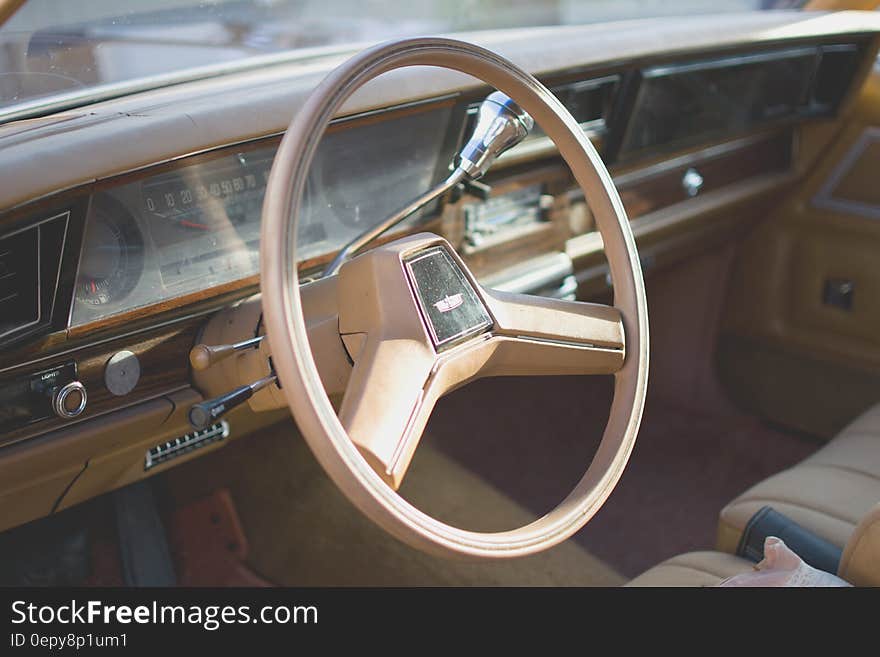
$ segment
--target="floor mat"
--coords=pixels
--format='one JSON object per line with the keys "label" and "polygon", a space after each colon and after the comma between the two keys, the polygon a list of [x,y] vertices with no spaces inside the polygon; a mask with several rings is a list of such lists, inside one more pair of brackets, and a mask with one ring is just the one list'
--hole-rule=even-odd
{"label": "floor mat", "polygon": [[[268,586],[268,582],[256,576],[244,565],[248,555],[247,539],[240,527],[234,503],[227,490],[219,489],[204,497],[179,504],[166,505],[162,520],[165,527],[178,586]],[[43,522],[56,523],[67,516],[74,518],[77,526],[87,534],[88,572],[83,578],[62,583],[73,586],[125,586],[115,516],[110,495],[103,495],[52,517]],[[39,549],[39,543],[32,546]]]}
{"label": "floor mat", "polygon": [[[635,449],[622,479],[602,509],[574,540],[627,576],[633,576],[677,553],[714,547],[718,513],[725,504],[753,484],[801,460],[820,445],[813,439],[771,430],[751,418],[735,415],[715,416],[649,398]],[[424,443],[450,456],[538,515],[545,512],[564,498],[587,467],[601,437],[611,400],[611,379],[598,377],[546,377],[539,379],[500,379],[479,381],[443,399],[432,417]]]}
{"label": "floor mat", "polygon": [[226,489],[220,488],[209,495],[184,504],[176,505],[166,518],[170,548],[179,583],[184,586],[236,586],[259,587],[270,586],[269,582],[257,576],[245,566],[249,555],[249,542],[242,528],[232,497]]}
{"label": "floor mat", "polygon": [[[295,435],[292,424],[284,424],[269,431],[235,441],[223,449],[163,475],[168,502],[175,506],[204,496],[220,482],[231,492],[249,543],[249,565],[257,574],[276,584],[301,586],[369,585],[400,586],[541,585],[614,586],[626,580],[576,542],[567,542],[543,554],[519,560],[487,563],[471,563],[434,558],[402,544],[369,521],[343,497],[321,469],[301,439]],[[535,514],[496,491],[491,485],[439,451],[426,444],[404,482],[403,494],[415,505],[457,525],[492,531],[528,523]]]}

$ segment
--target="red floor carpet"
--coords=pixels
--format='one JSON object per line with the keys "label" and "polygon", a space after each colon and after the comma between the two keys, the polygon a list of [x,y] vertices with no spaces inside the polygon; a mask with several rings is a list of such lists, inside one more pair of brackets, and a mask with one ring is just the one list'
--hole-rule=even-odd
{"label": "red floor carpet", "polygon": [[[820,445],[813,439],[772,430],[745,416],[715,416],[649,399],[636,447],[624,476],[607,503],[575,539],[626,576],[633,576],[668,557],[694,549],[713,548],[718,512],[727,502],[754,483],[801,460]],[[607,418],[612,381],[596,377],[549,377],[540,379],[501,379],[480,381],[468,387],[466,394],[453,394],[442,400],[429,425],[427,440],[484,477],[519,502],[539,514],[548,510],[569,492],[591,459]]]}

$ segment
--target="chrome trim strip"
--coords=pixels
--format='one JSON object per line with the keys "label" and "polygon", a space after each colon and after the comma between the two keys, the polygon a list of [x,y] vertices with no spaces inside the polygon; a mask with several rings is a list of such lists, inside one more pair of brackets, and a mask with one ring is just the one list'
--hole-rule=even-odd
{"label": "chrome trim strip", "polygon": [[711,56],[701,60],[685,64],[666,64],[650,67],[643,72],[644,77],[648,78],[661,77],[673,74],[684,73],[756,63],[780,60],[819,54],[818,44],[809,46],[797,47],[751,54],[744,54],[712,58]]}
{"label": "chrome trim strip", "polygon": [[[653,256],[653,250],[668,244],[686,240],[712,224],[713,212],[722,207],[748,201],[798,180],[800,175],[790,170],[757,178],[747,179],[723,188],[710,191],[694,199],[689,199],[659,209],[631,220],[633,233],[640,250],[644,267]],[[604,250],[603,240],[598,232],[592,231],[569,238],[566,243],[566,253],[575,261],[598,255]],[[607,263],[580,267],[575,275],[579,285],[608,275]],[[641,242],[650,239],[660,231],[672,227],[679,228],[674,237],[645,245]]]}
{"label": "chrome trim strip", "polygon": [[[114,334],[83,344],[56,352],[50,353],[31,360],[0,368],[0,375],[16,370],[49,361],[87,349],[91,349],[100,345],[145,333],[214,313],[235,301],[234,300],[220,306],[205,309],[184,315],[124,333]],[[243,292],[242,299],[255,293],[255,287],[250,286],[238,291]],[[168,394],[168,390],[158,396]],[[187,383],[184,387],[189,387]]]}
{"label": "chrome trim strip", "polygon": [[[549,137],[543,136],[527,140],[504,153],[499,156],[496,162],[496,168],[509,166],[531,160],[554,156],[558,156],[558,149]],[[580,126],[591,141],[597,141],[606,131],[604,118],[584,123]]]}
{"label": "chrome trim strip", "polygon": [[26,225],[4,234],[0,235],[0,239],[4,239],[37,227],[60,218],[61,217],[66,215],[69,220],[70,210],[65,210],[54,215]]}
{"label": "chrome trim strip", "polygon": [[385,471],[390,477],[397,467],[400,460],[409,441],[407,439],[411,433],[417,419],[425,398],[425,389],[430,383],[434,373],[433,371],[431,375],[423,388],[419,391],[418,396],[414,404],[402,434],[403,439],[398,442],[393,452],[388,466]]}
{"label": "chrome trim strip", "polygon": [[558,252],[542,255],[496,273],[480,281],[484,287],[509,292],[526,294],[539,292],[555,286],[563,287],[565,279],[574,273],[572,260],[566,253]]}
{"label": "chrome trim strip", "polygon": [[528,342],[560,346],[568,348],[580,349],[610,353],[620,353],[625,350],[621,347],[616,347],[600,346],[593,343],[585,342],[580,342],[533,336],[518,335],[514,338],[521,341]]}
{"label": "chrome trim strip", "polygon": [[655,164],[633,170],[613,177],[616,186],[621,187],[638,183],[674,169],[700,163],[732,153],[767,139],[773,135],[758,134],[744,137],[705,148],[673,158],[663,160]]}

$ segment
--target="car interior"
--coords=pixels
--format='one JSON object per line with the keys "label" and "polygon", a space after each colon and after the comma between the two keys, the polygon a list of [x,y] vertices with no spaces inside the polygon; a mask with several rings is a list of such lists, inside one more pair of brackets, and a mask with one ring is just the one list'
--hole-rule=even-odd
{"label": "car interior", "polygon": [[756,568],[767,536],[780,537],[808,564],[858,586],[880,586],[880,19],[873,2],[820,2],[790,10],[697,14],[409,35],[257,57],[176,78],[163,74],[63,90],[46,81],[65,64],[98,71],[123,40],[111,32],[65,31],[64,52],[51,50],[53,32],[15,32],[28,2],[0,2],[0,68],[43,72],[44,78],[0,75],[0,584],[58,586],[712,586]]}

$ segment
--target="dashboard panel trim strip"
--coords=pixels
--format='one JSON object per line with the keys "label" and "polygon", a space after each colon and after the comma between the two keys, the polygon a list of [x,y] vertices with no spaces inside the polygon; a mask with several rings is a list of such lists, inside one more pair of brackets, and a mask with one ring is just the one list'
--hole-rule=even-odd
{"label": "dashboard panel trim strip", "polygon": [[781,133],[777,131],[766,131],[725,142],[678,156],[650,165],[620,174],[614,176],[614,182],[619,187],[624,187],[641,182],[676,169],[734,153],[750,146],[779,137]]}

